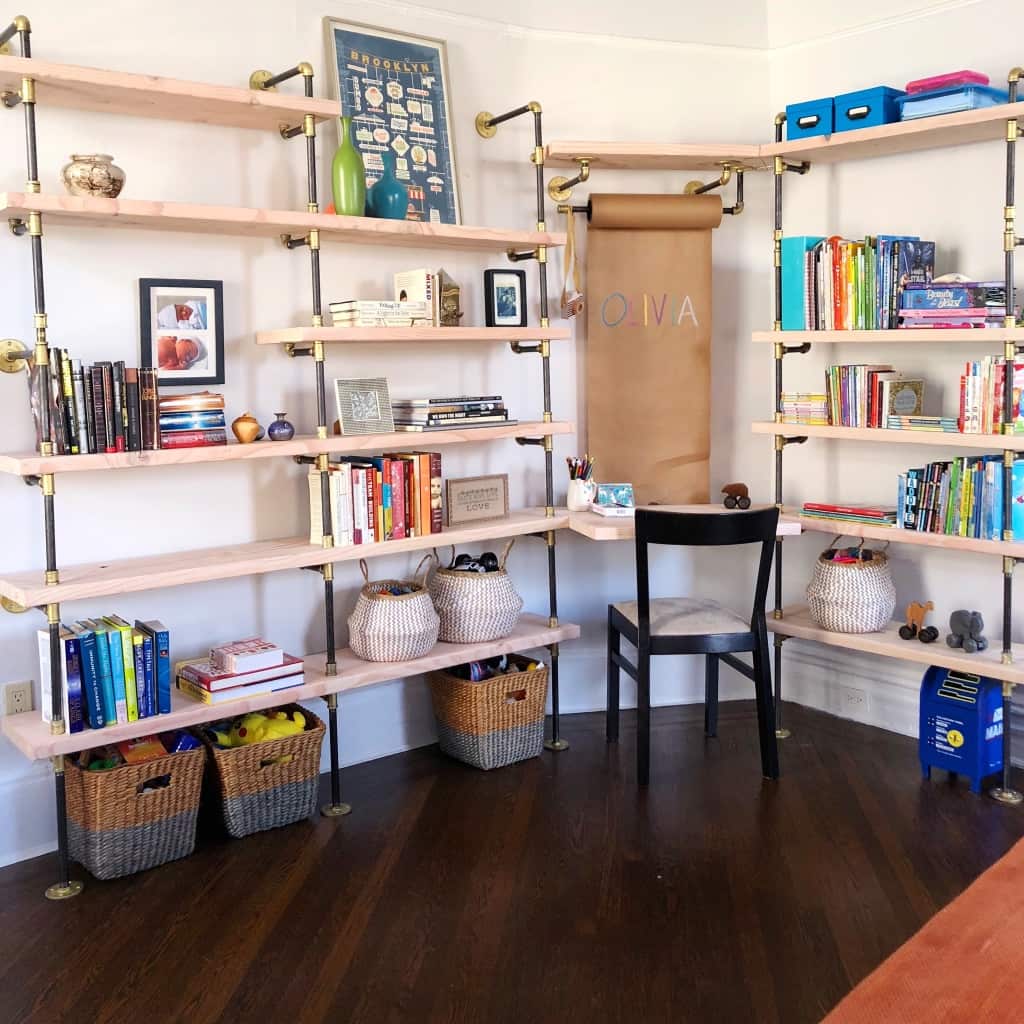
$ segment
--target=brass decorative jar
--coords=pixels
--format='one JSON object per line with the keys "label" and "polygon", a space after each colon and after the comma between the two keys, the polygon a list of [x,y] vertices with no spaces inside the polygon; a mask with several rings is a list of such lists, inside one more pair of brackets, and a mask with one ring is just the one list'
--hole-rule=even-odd
{"label": "brass decorative jar", "polygon": [[82,196],[116,198],[120,193],[125,183],[126,175],[122,169],[113,163],[113,156],[106,154],[73,154],[70,161],[61,171],[62,180],[68,193],[75,196]]}

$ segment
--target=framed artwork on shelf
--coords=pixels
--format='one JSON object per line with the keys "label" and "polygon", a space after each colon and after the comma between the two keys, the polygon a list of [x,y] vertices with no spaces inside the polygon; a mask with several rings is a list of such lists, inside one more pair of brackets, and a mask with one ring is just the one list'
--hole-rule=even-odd
{"label": "framed artwork on shelf", "polygon": [[446,47],[444,41],[326,17],[324,23],[332,92],[340,101],[343,116],[352,118],[352,137],[364,163],[368,188],[384,174],[383,153],[391,151],[395,165],[395,178],[409,189],[408,220],[460,225],[461,217]]}
{"label": "framed artwork on shelf", "polygon": [[224,357],[223,282],[210,280],[164,279],[145,278],[139,280],[140,336],[140,366],[156,368],[159,386],[191,386],[225,383]]}
{"label": "framed artwork on shelf", "polygon": [[489,520],[509,518],[508,477],[507,473],[467,478],[449,478],[444,481],[446,517],[447,525],[451,527]]}
{"label": "framed artwork on shelf", "polygon": [[526,271],[501,269],[484,271],[486,325],[492,327],[527,327],[526,298]]}
{"label": "framed artwork on shelf", "polygon": [[334,382],[338,417],[342,436],[347,436],[395,432],[388,384],[386,378],[375,378],[352,380],[338,378]]}

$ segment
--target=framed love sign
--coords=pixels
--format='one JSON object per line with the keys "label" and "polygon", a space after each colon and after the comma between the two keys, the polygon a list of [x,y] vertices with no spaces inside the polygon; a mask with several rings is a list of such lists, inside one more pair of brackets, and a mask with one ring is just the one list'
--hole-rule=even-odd
{"label": "framed love sign", "polygon": [[489,520],[509,517],[508,478],[507,474],[485,476],[447,479],[445,485],[446,522],[448,526],[458,526]]}

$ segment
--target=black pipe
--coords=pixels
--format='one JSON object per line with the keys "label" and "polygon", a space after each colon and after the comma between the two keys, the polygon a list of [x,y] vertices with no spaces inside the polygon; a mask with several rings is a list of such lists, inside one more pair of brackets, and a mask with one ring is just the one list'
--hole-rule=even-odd
{"label": "black pipe", "polygon": [[532,104],[526,104],[504,114],[493,116],[484,123],[485,128],[495,127],[500,124],[531,111]]}
{"label": "black pipe", "polygon": [[[264,90],[268,90],[283,82],[301,74],[301,66],[298,65],[288,70],[280,73],[269,78],[260,84],[260,88]],[[308,92],[307,95],[312,95]]]}
{"label": "black pipe", "polygon": [[336,647],[334,613],[333,573],[329,578],[325,578],[324,584],[325,617],[327,650],[326,655],[326,662],[329,668],[336,666]]}
{"label": "black pipe", "polygon": [[[63,722],[63,732],[70,731],[70,724],[64,720],[62,687],[63,681],[59,668],[52,673],[51,686],[51,713],[53,722]],[[58,666],[64,664],[59,622],[49,622],[49,638],[50,666]]]}
{"label": "black pipe", "polygon": [[0,46],[1,46],[11,40],[18,31],[16,23],[12,22],[0,33]]}
{"label": "black pipe", "polygon": [[336,699],[328,710],[330,736],[331,786],[331,805],[336,808],[341,805],[338,724]]}
{"label": "black pipe", "polygon": [[55,795],[58,841],[57,855],[58,865],[58,886],[66,890],[69,885],[69,864],[66,807],[65,775],[62,769],[55,772]]}

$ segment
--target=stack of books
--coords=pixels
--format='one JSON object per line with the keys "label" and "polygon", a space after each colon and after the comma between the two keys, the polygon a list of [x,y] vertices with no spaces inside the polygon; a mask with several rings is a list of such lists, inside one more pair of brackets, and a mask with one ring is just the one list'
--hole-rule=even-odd
{"label": "stack of books", "polygon": [[179,691],[193,699],[212,705],[254,695],[288,690],[303,685],[304,679],[302,659],[286,653],[278,646],[261,638],[253,637],[214,647],[207,658],[182,661],[175,666],[176,685]]}
{"label": "stack of books", "polygon": [[160,446],[169,449],[226,445],[227,441],[223,395],[206,391],[197,393],[164,397],[159,400]]}
{"label": "stack of books", "polygon": [[[1006,313],[1006,294],[1004,282],[910,282],[905,285],[901,298],[900,327],[911,329],[993,328],[1003,327]],[[1019,307],[1014,316],[1019,319]]]}
{"label": "stack of books", "polygon": [[946,432],[958,432],[960,429],[956,418],[943,416],[888,416],[885,426],[889,429]]}
{"label": "stack of books", "polygon": [[915,378],[906,378],[888,365],[855,365],[831,365],[826,372],[826,385],[830,423],[839,426],[884,428],[888,426],[890,417],[921,417],[924,395],[924,380]]}
{"label": "stack of books", "polygon": [[880,506],[863,503],[840,504],[805,502],[800,515],[807,518],[837,520],[863,523],[885,527],[896,526],[898,511],[895,506]]}
{"label": "stack of books", "polygon": [[784,392],[781,397],[781,410],[784,422],[792,424],[809,425],[829,425],[828,404],[828,396],[823,393],[814,393]]}
{"label": "stack of books", "polygon": [[422,432],[494,425],[516,424],[516,419],[510,419],[501,395],[423,398],[401,400],[391,403],[396,431]]}
{"label": "stack of books", "polygon": [[[155,369],[126,367],[123,361],[102,361],[85,367],[80,360],[70,358],[66,349],[51,349],[49,353],[50,393],[44,393],[40,368],[31,362],[28,376],[31,408],[35,425],[37,443],[46,440],[52,442],[55,454],[64,455],[150,450],[159,448],[159,433],[157,429],[157,377]],[[43,409],[49,412],[49,432],[43,437]]]}
{"label": "stack of books", "polygon": [[[330,463],[329,473],[333,546],[373,543],[439,533],[443,530],[442,502],[442,457],[440,452],[403,452]],[[319,470],[310,469],[308,477],[310,520],[310,544],[319,545],[323,539],[321,482]]]}
{"label": "stack of books", "polygon": [[395,327],[430,326],[432,322],[428,305],[425,301],[351,300],[331,302],[328,307],[334,327]]}
{"label": "stack of books", "polygon": [[[69,626],[60,626],[62,657],[60,669],[63,682],[63,719],[69,732],[81,732],[85,727],[99,729],[108,725],[123,724],[170,712],[170,662],[168,629],[158,620],[136,621],[134,627],[121,617],[110,615],[97,619],[83,619]],[[52,716],[51,664],[48,629],[37,633],[40,665],[42,718],[48,722]]]}

